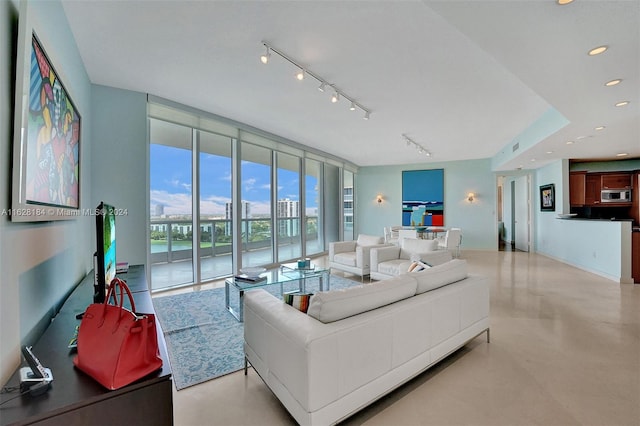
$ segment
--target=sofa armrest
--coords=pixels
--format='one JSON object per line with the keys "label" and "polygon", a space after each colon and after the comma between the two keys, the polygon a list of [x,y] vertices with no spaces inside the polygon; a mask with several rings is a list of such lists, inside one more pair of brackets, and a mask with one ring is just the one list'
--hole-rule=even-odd
{"label": "sofa armrest", "polygon": [[370,253],[372,249],[377,248],[381,248],[386,247],[391,245],[384,243],[382,244],[366,246],[357,246],[355,252],[356,250],[356,266],[360,268],[368,268],[370,265]]}
{"label": "sofa armrest", "polygon": [[352,241],[343,241],[331,242],[329,245],[329,261],[334,261],[334,255],[339,253],[346,252],[352,252],[356,250],[356,240]]}
{"label": "sofa armrest", "polygon": [[324,345],[335,348],[336,340],[326,339],[335,333],[337,325],[325,324],[286,304],[263,289],[256,289],[245,294],[244,303],[244,340],[245,352],[256,371],[269,383],[278,380],[280,387],[299,403],[305,411],[309,412],[327,404],[336,398],[336,386],[330,386],[338,382],[338,370],[335,366],[335,357],[330,355]]}
{"label": "sofa armrest", "polygon": [[376,247],[371,249],[370,253],[371,265],[371,271],[378,272],[378,264],[387,261],[397,259],[399,258],[400,250],[399,246],[395,246]]}

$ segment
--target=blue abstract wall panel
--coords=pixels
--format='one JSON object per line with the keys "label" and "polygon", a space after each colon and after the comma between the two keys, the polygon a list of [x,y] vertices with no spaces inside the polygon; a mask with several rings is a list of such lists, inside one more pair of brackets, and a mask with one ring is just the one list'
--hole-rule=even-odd
{"label": "blue abstract wall panel", "polygon": [[434,169],[432,170],[415,170],[402,172],[402,226],[444,226],[444,169]]}

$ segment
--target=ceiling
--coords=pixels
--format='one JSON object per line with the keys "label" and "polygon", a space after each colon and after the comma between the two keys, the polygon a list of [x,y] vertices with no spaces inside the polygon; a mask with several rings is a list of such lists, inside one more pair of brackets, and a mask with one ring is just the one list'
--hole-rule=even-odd
{"label": "ceiling", "polygon": [[[223,116],[343,158],[359,166],[408,164],[499,157],[494,170],[531,169],[561,158],[586,159],[640,158],[640,0],[577,0],[561,7],[553,0],[489,1],[143,1],[61,0],[92,83],[148,93]],[[347,99],[331,104],[331,91],[318,92],[318,82],[309,75],[300,82],[294,76],[298,68],[274,53],[266,66],[258,59],[265,51],[263,40],[370,111],[370,120],[363,120],[363,110],[350,111]],[[429,158],[406,144],[403,133],[433,154]],[[605,44],[610,48],[602,55],[588,56],[589,49]],[[553,126],[544,119],[550,112],[567,120]],[[617,86],[605,87],[605,82],[618,78],[624,80]],[[624,99],[631,103],[621,108],[613,105]]]}

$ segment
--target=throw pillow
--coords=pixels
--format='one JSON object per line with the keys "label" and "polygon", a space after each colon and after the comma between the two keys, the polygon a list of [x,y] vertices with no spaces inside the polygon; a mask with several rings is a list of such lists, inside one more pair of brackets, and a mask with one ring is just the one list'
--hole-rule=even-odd
{"label": "throw pillow", "polygon": [[284,303],[285,303],[297,309],[302,312],[307,313],[309,305],[310,299],[313,294],[306,294],[293,293],[289,294],[284,294],[283,297]]}
{"label": "throw pillow", "polygon": [[412,262],[411,265],[410,265],[407,272],[418,272],[432,267],[428,263],[419,260]]}
{"label": "throw pillow", "polygon": [[417,281],[417,287],[416,294],[420,294],[461,280],[467,278],[467,264],[466,260],[454,259],[446,263],[434,266],[426,270],[411,274]]}

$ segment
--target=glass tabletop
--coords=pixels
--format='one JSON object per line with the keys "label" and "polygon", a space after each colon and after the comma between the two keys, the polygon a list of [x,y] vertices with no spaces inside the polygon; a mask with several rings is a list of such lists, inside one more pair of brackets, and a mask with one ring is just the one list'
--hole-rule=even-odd
{"label": "glass tabletop", "polygon": [[307,268],[298,268],[296,262],[283,264],[279,267],[274,269],[268,270],[260,275],[260,280],[254,281],[241,279],[236,277],[226,278],[228,282],[238,289],[243,290],[251,289],[285,283],[291,281],[319,276],[327,272],[327,268],[321,268],[316,265],[312,264]]}

